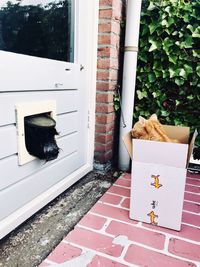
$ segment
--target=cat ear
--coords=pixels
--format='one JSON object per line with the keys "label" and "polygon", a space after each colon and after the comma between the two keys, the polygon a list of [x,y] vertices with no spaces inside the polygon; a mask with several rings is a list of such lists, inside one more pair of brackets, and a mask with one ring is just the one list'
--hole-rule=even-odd
{"label": "cat ear", "polygon": [[141,116],[139,116],[139,121],[142,126],[144,126],[146,121],[146,119]]}
{"label": "cat ear", "polygon": [[158,120],[157,115],[156,114],[152,114],[150,118],[152,120]]}

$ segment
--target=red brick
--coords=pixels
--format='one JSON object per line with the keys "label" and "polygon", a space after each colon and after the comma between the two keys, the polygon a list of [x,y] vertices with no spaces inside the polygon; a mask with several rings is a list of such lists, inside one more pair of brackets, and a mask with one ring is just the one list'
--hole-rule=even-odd
{"label": "red brick", "polygon": [[200,204],[198,204],[190,202],[184,201],[183,209],[186,211],[188,211],[196,213],[200,213]]}
{"label": "red brick", "polygon": [[185,189],[187,192],[198,193],[200,193],[200,187],[195,186],[191,185],[187,185],[187,183]]}
{"label": "red brick", "polygon": [[116,1],[114,6],[113,4],[113,16],[115,20],[119,20],[120,22],[122,15],[122,5],[121,1]]}
{"label": "red brick", "polygon": [[111,80],[117,81],[118,75],[118,71],[113,69],[108,70],[104,69],[106,70],[99,69],[97,72],[97,79],[102,81]]}
{"label": "red brick", "polygon": [[127,208],[129,209],[130,207],[130,198],[128,198],[124,199],[124,200],[121,204],[122,207]]}
{"label": "red brick", "polygon": [[106,105],[102,104],[98,104],[97,102],[96,108],[96,112],[101,113],[109,113],[114,112],[114,108],[113,104]]}
{"label": "red brick", "polygon": [[112,38],[113,38],[111,34],[99,34],[98,39],[98,44],[102,44],[106,45],[107,44],[111,44],[112,40],[113,42]]}
{"label": "red brick", "polygon": [[120,245],[113,244],[113,239],[109,237],[102,234],[97,233],[78,227],[77,227],[72,231],[71,231],[65,239],[66,241],[75,243],[79,245],[83,246],[87,248],[93,249],[98,251],[115,257],[119,257],[120,256],[123,249],[124,248]]}
{"label": "red brick", "polygon": [[123,222],[127,222],[131,224],[136,224],[139,222],[129,219],[129,211],[124,209],[118,208],[120,207],[115,207],[100,203],[96,203],[94,207],[91,210],[91,212],[93,212],[97,214],[99,214],[103,216],[119,220]]}
{"label": "red brick", "polygon": [[108,259],[98,255],[96,255],[92,260],[92,262],[86,266],[89,267],[128,267],[128,265],[125,265],[120,263],[113,260]]}
{"label": "red brick", "polygon": [[95,132],[98,133],[106,133],[114,130],[114,123],[109,123],[111,124],[106,124],[104,125],[100,124],[96,124],[95,129],[96,129]]}
{"label": "red brick", "polygon": [[152,225],[150,224],[143,223],[143,227],[144,226],[153,230],[156,230],[161,232],[170,234],[178,237],[182,237],[187,239],[195,241],[200,242],[200,229],[187,225],[182,224],[181,229],[181,231],[176,231],[161,227]]}
{"label": "red brick", "polygon": [[107,144],[103,144],[95,143],[95,151],[102,152],[108,152],[106,151],[112,150],[113,144],[113,142]]}
{"label": "red brick", "polygon": [[115,114],[110,113],[110,114],[103,115],[101,114],[96,114],[96,123],[102,124],[106,124],[109,123],[107,124],[114,122],[115,118]]}
{"label": "red brick", "polygon": [[112,32],[118,35],[120,35],[121,27],[120,28],[120,23],[117,21],[112,21],[112,25],[111,30]]}
{"label": "red brick", "polygon": [[195,202],[200,203],[200,195],[190,193],[186,192],[184,196],[184,199],[187,200]]}
{"label": "red brick", "polygon": [[97,93],[96,98],[97,103],[113,103],[113,97],[114,97],[113,93]]}
{"label": "red brick", "polygon": [[188,172],[187,174],[187,178],[196,179],[200,181],[200,179],[199,174],[196,174]]}
{"label": "red brick", "polygon": [[113,0],[100,0],[99,2],[99,6],[112,6],[113,4]]}
{"label": "red brick", "polygon": [[90,214],[86,214],[81,220],[78,224],[90,228],[97,230],[103,229],[102,228],[104,225],[106,221],[106,219],[102,217],[96,215]]}
{"label": "red brick", "polygon": [[118,70],[114,69],[111,69],[110,72],[109,78],[110,80],[114,80],[117,81],[118,77]]}
{"label": "red brick", "polygon": [[108,233],[115,236],[115,237],[119,235],[125,235],[131,241],[137,242],[154,248],[162,250],[164,248],[165,236],[162,234],[151,231],[137,227],[130,225],[125,224],[120,222],[112,221],[107,228],[106,231]]}
{"label": "red brick", "polygon": [[200,245],[193,244],[185,241],[174,238],[171,238],[169,241],[169,249],[168,247],[169,252],[177,256],[178,256],[191,260],[200,261]]}
{"label": "red brick", "polygon": [[200,224],[200,217],[199,215],[185,212],[183,212],[182,218],[182,222],[196,226],[198,226],[199,228]]}
{"label": "red brick", "polygon": [[119,49],[120,37],[120,36],[116,34],[111,32],[110,36],[111,36],[110,40],[110,44],[116,47],[116,49]]}
{"label": "red brick", "polygon": [[136,264],[138,266],[159,267],[188,267],[188,266],[192,267],[196,266],[193,263],[177,259],[145,248],[135,245],[130,245],[127,252],[125,256],[125,260],[130,263],[132,264]]}
{"label": "red brick", "polygon": [[186,181],[187,184],[196,185],[196,186],[200,186],[200,180],[198,179],[193,179],[187,178]]}
{"label": "red brick", "polygon": [[101,58],[99,59],[98,59],[97,63],[97,67],[101,69],[106,69],[110,68],[110,59],[108,58]]}
{"label": "red brick", "polygon": [[101,201],[101,202],[110,204],[117,205],[121,202],[122,198],[122,197],[106,193],[107,194],[105,194],[101,197],[99,201]]}
{"label": "red brick", "polygon": [[130,173],[126,173],[121,176],[123,179],[127,179],[130,180],[131,178],[131,174]]}
{"label": "red brick", "polygon": [[99,58],[97,62],[97,67],[100,69],[116,69],[117,71],[118,67],[118,61],[117,59],[107,58]]}
{"label": "red brick", "polygon": [[130,197],[130,190],[129,188],[125,188],[118,186],[113,185],[107,192],[113,193],[118,195],[123,196]]}
{"label": "red brick", "polygon": [[82,250],[78,248],[68,244],[61,242],[48,257],[48,260],[50,260],[57,263],[63,263],[68,260],[69,260],[74,257],[80,256],[82,252]]}
{"label": "red brick", "polygon": [[108,57],[117,58],[119,53],[117,49],[116,48],[116,47],[104,45],[103,46],[99,46],[98,49],[98,57]]}
{"label": "red brick", "polygon": [[110,18],[111,19],[113,14],[113,10],[111,9],[100,9],[99,12],[99,19],[105,19]]}
{"label": "red brick", "polygon": [[110,33],[111,31],[111,22],[107,23],[103,22],[105,23],[100,23],[98,26],[98,31],[101,33]]}
{"label": "red brick", "polygon": [[96,89],[99,91],[114,91],[116,88],[116,82],[114,81],[97,81],[97,84]]}
{"label": "red brick", "polygon": [[109,142],[113,140],[113,133],[109,133],[107,134],[96,134],[95,137],[95,141],[101,143],[105,143]]}
{"label": "red brick", "polygon": [[119,179],[115,182],[115,185],[119,185],[130,188],[131,184],[131,181],[126,179],[121,178],[117,178]]}
{"label": "red brick", "polygon": [[109,80],[110,75],[110,71],[109,70],[105,70],[101,71],[103,70],[98,70],[97,73],[97,79],[100,80]]}
{"label": "red brick", "polygon": [[107,151],[106,153],[102,153],[98,152],[95,151],[94,156],[95,156],[95,160],[101,163],[105,163],[111,160],[113,155],[113,152],[111,151]]}

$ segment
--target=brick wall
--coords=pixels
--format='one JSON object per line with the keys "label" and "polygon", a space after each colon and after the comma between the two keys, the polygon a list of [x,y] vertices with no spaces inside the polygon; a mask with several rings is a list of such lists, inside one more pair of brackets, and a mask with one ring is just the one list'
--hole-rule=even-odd
{"label": "brick wall", "polygon": [[121,25],[123,9],[123,0],[100,0],[99,13],[99,28],[98,43],[97,84],[96,107],[96,121],[95,144],[95,162],[101,164],[111,162],[113,155],[113,148],[116,129],[116,115],[114,110],[113,99],[116,87],[119,82],[119,57],[121,49],[120,48]]}

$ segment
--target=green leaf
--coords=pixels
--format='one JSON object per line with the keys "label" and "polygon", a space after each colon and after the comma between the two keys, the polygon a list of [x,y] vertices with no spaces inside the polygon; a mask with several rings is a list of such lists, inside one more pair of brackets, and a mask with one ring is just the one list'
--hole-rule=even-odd
{"label": "green leaf", "polygon": [[184,80],[179,78],[175,78],[175,83],[179,86],[183,85],[184,84]]}
{"label": "green leaf", "polygon": [[177,64],[177,59],[178,59],[176,55],[170,54],[168,57],[170,62],[175,63],[173,64]]}
{"label": "green leaf", "polygon": [[161,110],[161,115],[165,117],[165,116],[169,116],[170,113],[169,112],[165,110]]}
{"label": "green leaf", "polygon": [[148,79],[150,83],[154,82],[156,79],[156,77],[154,73],[150,73],[149,75],[148,73]]}
{"label": "green leaf", "polygon": [[150,49],[149,47],[149,52],[151,52],[155,50],[159,47],[158,44],[158,42],[150,39],[149,41],[151,44]]}
{"label": "green leaf", "polygon": [[200,26],[199,27],[198,26],[192,34],[192,37],[196,38],[200,38]]}
{"label": "green leaf", "polygon": [[179,74],[180,76],[186,79],[187,77],[187,75],[185,69],[181,68]]}
{"label": "green leaf", "polygon": [[178,69],[175,67],[173,68],[169,68],[170,78],[172,78],[178,76],[180,72],[180,69]]}
{"label": "green leaf", "polygon": [[147,9],[149,11],[150,11],[154,10],[156,7],[151,1]]}
{"label": "green leaf", "polygon": [[192,73],[193,73],[193,69],[190,65],[186,64],[184,64],[184,68],[187,74],[188,75]]}
{"label": "green leaf", "polygon": [[200,58],[200,50],[192,50],[192,53],[194,57]]}
{"label": "green leaf", "polygon": [[200,65],[196,67],[196,71],[198,76],[200,77]]}
{"label": "green leaf", "polygon": [[153,22],[150,24],[149,25],[149,29],[151,35],[159,26],[159,24],[155,21]]}
{"label": "green leaf", "polygon": [[166,37],[163,42],[163,49],[167,52],[168,52],[170,47],[174,45],[173,39],[172,41],[169,37]]}
{"label": "green leaf", "polygon": [[140,100],[146,97],[147,97],[147,93],[145,92],[143,92],[139,90],[136,91],[139,101]]}
{"label": "green leaf", "polygon": [[188,101],[189,100],[193,100],[194,96],[192,95],[188,95],[190,96],[187,96]]}

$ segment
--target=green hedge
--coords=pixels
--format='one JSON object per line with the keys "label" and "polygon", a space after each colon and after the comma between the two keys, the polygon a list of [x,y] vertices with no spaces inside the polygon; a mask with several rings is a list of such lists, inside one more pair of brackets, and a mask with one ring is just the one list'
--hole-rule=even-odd
{"label": "green hedge", "polygon": [[134,119],[135,121],[140,114],[147,117],[156,112],[162,123],[176,125],[182,125],[189,126],[193,129],[200,128],[200,63],[199,65],[200,57],[200,22],[200,0],[149,0],[143,1],[142,8],[140,31],[140,37],[138,59],[135,102]]}

